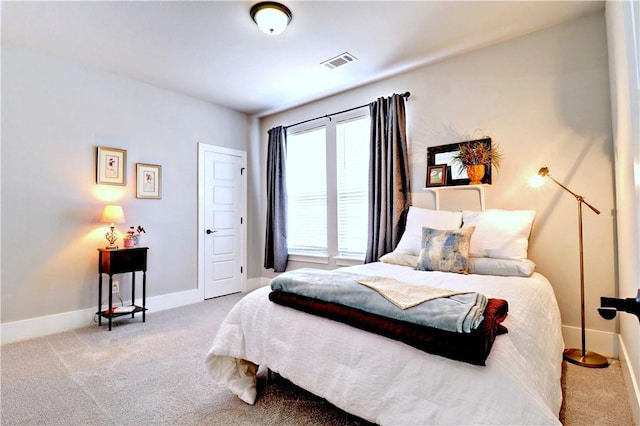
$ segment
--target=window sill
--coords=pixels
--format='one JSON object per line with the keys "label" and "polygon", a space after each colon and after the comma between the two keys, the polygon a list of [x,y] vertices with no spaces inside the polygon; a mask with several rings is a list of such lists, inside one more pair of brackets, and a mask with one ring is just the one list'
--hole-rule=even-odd
{"label": "window sill", "polygon": [[364,263],[364,257],[342,256],[336,256],[331,258],[325,255],[306,254],[298,253],[293,253],[288,255],[288,262],[300,262],[305,263],[329,265],[331,259],[335,261],[336,266],[349,266],[360,265]]}
{"label": "window sill", "polygon": [[295,262],[302,262],[309,263],[322,264],[329,265],[329,257],[325,255],[321,255],[299,254],[288,254],[288,261]]}
{"label": "window sill", "polygon": [[337,266],[349,266],[360,265],[364,263],[364,258],[350,257],[342,256],[333,257]]}

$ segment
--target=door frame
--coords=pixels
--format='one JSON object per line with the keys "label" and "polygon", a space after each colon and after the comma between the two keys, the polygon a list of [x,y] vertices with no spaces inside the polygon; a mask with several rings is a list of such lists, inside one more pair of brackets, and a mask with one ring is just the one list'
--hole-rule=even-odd
{"label": "door frame", "polygon": [[205,216],[204,212],[205,170],[205,153],[210,152],[227,155],[237,156],[241,158],[241,166],[244,170],[241,174],[240,214],[243,219],[240,228],[241,247],[239,251],[241,256],[240,263],[242,270],[240,274],[242,293],[247,291],[247,224],[247,152],[203,143],[198,143],[198,207],[197,230],[198,236],[197,240],[198,250],[197,260],[198,274],[198,292],[200,300],[205,300],[205,270],[204,247],[205,231],[204,220]]}

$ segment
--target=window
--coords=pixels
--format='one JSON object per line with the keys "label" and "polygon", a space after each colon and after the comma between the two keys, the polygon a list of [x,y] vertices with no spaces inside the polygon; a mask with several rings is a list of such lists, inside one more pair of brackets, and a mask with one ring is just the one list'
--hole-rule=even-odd
{"label": "window", "polygon": [[368,116],[337,123],[337,139],[336,165],[337,173],[337,222],[338,252],[340,256],[351,257],[364,255],[366,251],[368,226],[369,174],[369,126],[370,120]]}
{"label": "window", "polygon": [[369,135],[370,119],[366,108],[339,116],[319,127],[317,123],[298,126],[288,130],[287,141],[288,232],[289,254],[326,257],[364,258],[367,242],[368,212]]}
{"label": "window", "polygon": [[298,133],[287,135],[287,164],[286,169],[288,204],[288,230],[287,234],[289,253],[327,254],[327,193],[326,170],[326,132],[324,127]]}

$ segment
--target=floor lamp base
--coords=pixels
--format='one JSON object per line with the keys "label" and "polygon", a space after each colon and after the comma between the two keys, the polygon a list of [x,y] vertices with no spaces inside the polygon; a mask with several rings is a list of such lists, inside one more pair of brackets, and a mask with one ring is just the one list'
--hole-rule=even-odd
{"label": "floor lamp base", "polygon": [[589,351],[584,351],[585,355],[583,357],[583,351],[580,349],[566,349],[563,353],[563,359],[566,361],[580,366],[592,368],[604,368],[609,365],[607,359],[603,356],[599,354]]}

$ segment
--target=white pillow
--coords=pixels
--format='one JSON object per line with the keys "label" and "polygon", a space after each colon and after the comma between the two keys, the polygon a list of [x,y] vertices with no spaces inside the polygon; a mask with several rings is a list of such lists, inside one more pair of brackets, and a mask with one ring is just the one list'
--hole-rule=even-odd
{"label": "white pillow", "polygon": [[401,253],[394,251],[389,253],[388,253],[379,258],[380,262],[398,265],[403,266],[408,266],[412,268],[415,268],[418,262],[419,257],[413,255]]}
{"label": "white pillow", "polygon": [[470,246],[470,257],[477,257],[520,260],[527,259],[528,242],[536,212],[532,210],[507,210],[491,209],[480,212],[476,211],[463,211],[463,228],[474,226],[475,230],[472,236]]}
{"label": "white pillow", "polygon": [[469,273],[472,274],[506,276],[528,277],[532,275],[536,267],[535,263],[528,259],[522,260],[494,259],[495,258],[469,258]]}
{"label": "white pillow", "polygon": [[[486,258],[469,258],[469,274],[526,277],[531,276],[535,270],[536,264],[530,260],[514,260]],[[417,266],[419,258],[420,257],[401,253],[392,252],[383,256],[379,259],[381,262],[414,268]]]}
{"label": "white pillow", "polygon": [[462,222],[462,212],[456,212],[441,210],[433,210],[410,206],[407,217],[405,230],[397,246],[394,251],[401,253],[419,256],[422,246],[422,228],[427,227],[440,230],[446,230],[459,229]]}

